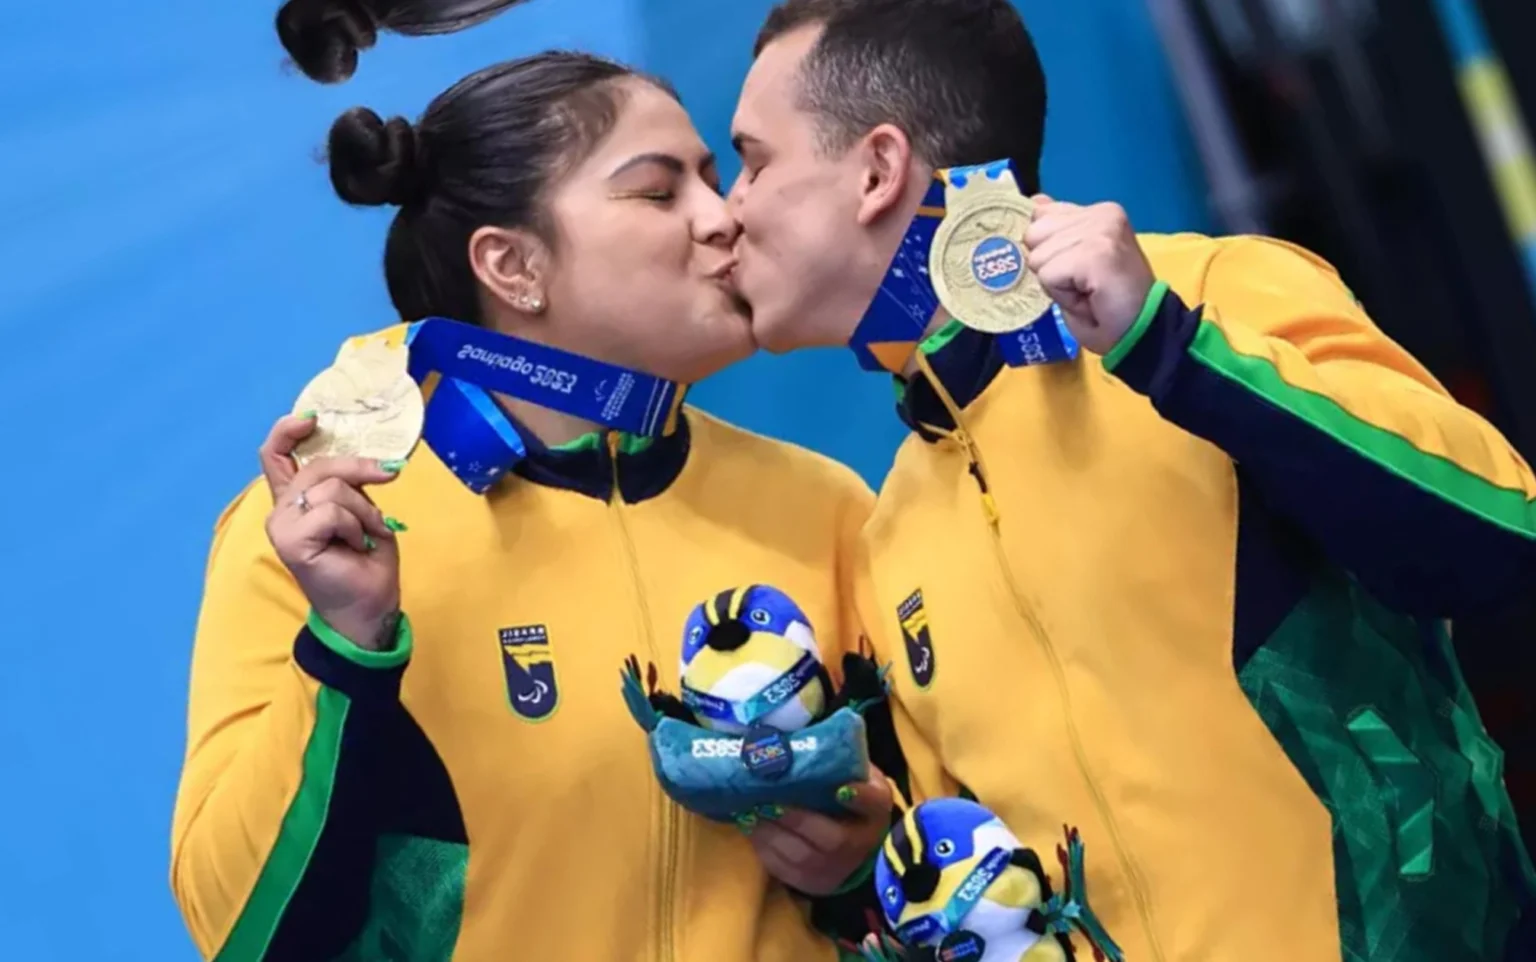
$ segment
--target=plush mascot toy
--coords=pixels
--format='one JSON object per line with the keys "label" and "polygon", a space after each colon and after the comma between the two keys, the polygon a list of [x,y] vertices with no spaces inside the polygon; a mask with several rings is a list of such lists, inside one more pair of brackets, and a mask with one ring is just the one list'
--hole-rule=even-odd
{"label": "plush mascot toy", "polygon": [[876,937],[862,948],[867,962],[903,959],[913,962],[1076,962],[1071,933],[1083,935],[1098,962],[1123,962],[1122,954],[1085,901],[1082,840],[1073,828],[1057,851],[1064,877],[1064,891],[1056,893],[1038,856],[1020,843],[996,815],[976,802],[955,798],[929,800],[906,813],[889,834],[876,864],[874,881],[885,918],[902,947]]}
{"label": "plush mascot toy", "polygon": [[822,715],[832,696],[830,678],[822,662],[814,633],[804,614],[788,597],[772,588],[757,587],[728,590],[694,609],[685,625],[680,670],[683,704],[704,728],[738,736],[760,725],[782,732],[801,731]]}
{"label": "plush mascot toy", "polygon": [[845,654],[843,687],[835,692],[830,674],[821,661],[812,625],[796,604],[779,589],[758,585],[725,590],[696,607],[685,623],[681,659],[681,697],[657,690],[654,665],[643,681],[638,660],[631,656],[623,673],[623,694],[633,717],[648,733],[653,765],[665,791],[681,805],[712,820],[741,823],[770,808],[792,806],[838,815],[846,813],[835,797],[839,787],[869,778],[868,734],[863,713],[886,698],[885,674],[867,657]]}

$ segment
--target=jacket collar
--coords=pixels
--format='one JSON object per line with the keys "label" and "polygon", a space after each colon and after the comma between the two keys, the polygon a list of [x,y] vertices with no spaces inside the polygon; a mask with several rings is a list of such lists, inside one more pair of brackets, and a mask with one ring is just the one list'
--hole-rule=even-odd
{"label": "jacket collar", "polygon": [[[962,410],[978,397],[1006,366],[994,336],[968,328],[952,320],[947,325],[924,341],[920,347],[945,390]],[[925,375],[920,373],[907,380],[898,379],[898,413],[904,423],[926,441],[932,442],[941,437],[929,427],[952,431],[957,426]]]}
{"label": "jacket collar", "polygon": [[681,472],[689,456],[691,437],[686,412],[679,412],[676,429],[669,434],[651,438],[621,435],[616,432],[588,434],[572,442],[554,447],[547,446],[515,418],[511,421],[526,446],[526,456],[511,468],[512,472],[533,483],[574,491],[605,502],[612,498],[616,477],[622,501],[636,503],[651,499],[667,490]]}

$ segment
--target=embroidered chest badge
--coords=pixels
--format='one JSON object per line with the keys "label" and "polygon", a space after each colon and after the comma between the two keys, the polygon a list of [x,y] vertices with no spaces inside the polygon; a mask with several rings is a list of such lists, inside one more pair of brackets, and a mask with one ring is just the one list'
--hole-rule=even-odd
{"label": "embroidered chest badge", "polygon": [[546,625],[501,628],[499,638],[509,705],[517,715],[528,721],[541,721],[549,717],[556,709],[559,699],[554,662]]}
{"label": "embroidered chest badge", "polygon": [[925,610],[922,590],[918,589],[899,605],[897,611],[905,644],[908,664],[914,681],[919,688],[926,689],[932,682],[936,668],[935,655],[927,614]]}

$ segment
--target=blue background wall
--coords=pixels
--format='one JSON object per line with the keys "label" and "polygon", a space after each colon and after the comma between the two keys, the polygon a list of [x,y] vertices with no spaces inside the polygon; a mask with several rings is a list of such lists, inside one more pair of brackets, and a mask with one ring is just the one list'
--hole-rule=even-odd
{"label": "blue background wall", "polygon": [[[185,671],[208,535],[217,510],[255,473],[254,449],[271,421],[347,335],[391,319],[377,264],[388,213],[351,211],[335,200],[314,154],[333,116],[355,103],[414,116],[432,95],[470,69],[550,45],[580,46],[636,61],[676,79],[707,137],[723,152],[732,98],[768,0],[541,0],[463,36],[407,41],[386,38],[349,85],[324,89],[282,70],[268,3],[85,0],[72,4],[23,4],[7,11],[0,47],[0,301],[0,380],[6,387],[0,430],[14,451],[0,485],[6,516],[0,555],[7,626],[0,644],[0,959],[171,962],[194,957],[167,889],[168,826],[182,749]],[[1046,184],[1062,198],[1122,200],[1144,230],[1204,226],[1199,186],[1153,35],[1138,0],[1028,0],[1022,5],[1041,46],[1053,86]],[[739,423],[819,448],[850,462],[878,484],[897,439],[886,385],[863,377],[840,352],[756,360],[698,389],[697,400]]]}

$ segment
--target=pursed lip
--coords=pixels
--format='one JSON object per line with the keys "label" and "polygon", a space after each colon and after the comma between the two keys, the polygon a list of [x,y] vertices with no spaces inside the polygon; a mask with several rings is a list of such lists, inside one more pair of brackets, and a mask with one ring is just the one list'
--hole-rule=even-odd
{"label": "pursed lip", "polygon": [[737,258],[732,257],[711,270],[706,272],[705,275],[708,279],[719,281],[730,280],[733,273],[739,262]]}

